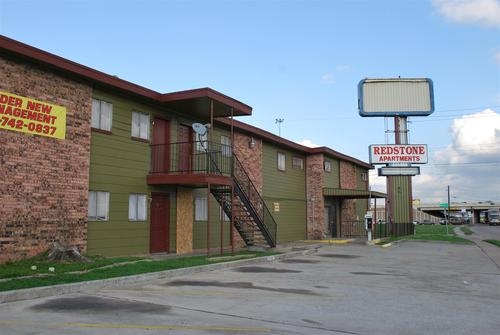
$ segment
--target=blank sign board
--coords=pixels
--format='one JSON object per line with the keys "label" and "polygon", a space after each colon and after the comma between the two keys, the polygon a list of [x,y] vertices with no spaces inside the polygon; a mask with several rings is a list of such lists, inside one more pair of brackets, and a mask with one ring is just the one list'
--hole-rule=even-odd
{"label": "blank sign board", "polygon": [[377,116],[426,116],[431,114],[434,110],[433,87],[432,81],[427,78],[388,78],[384,79],[362,79],[358,85],[358,102],[359,114],[364,117]]}

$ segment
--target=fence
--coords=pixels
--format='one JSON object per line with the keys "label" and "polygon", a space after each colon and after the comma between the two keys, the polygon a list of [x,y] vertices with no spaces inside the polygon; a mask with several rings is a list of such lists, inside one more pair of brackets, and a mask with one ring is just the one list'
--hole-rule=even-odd
{"label": "fence", "polygon": [[[411,235],[414,233],[414,224],[410,222],[411,223],[377,223],[373,225],[372,230],[372,239],[394,236],[398,236]],[[343,221],[341,227],[341,237],[360,238],[367,238],[367,232],[365,228],[365,221]]]}

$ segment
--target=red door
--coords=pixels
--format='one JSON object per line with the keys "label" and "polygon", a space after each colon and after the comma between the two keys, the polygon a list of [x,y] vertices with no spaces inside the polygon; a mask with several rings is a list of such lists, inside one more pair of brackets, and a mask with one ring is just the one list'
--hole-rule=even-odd
{"label": "red door", "polygon": [[170,122],[167,120],[159,118],[154,118],[153,135],[152,158],[152,173],[165,173],[170,171]]}
{"label": "red door", "polygon": [[192,132],[191,127],[184,125],[179,125],[178,135],[179,149],[178,164],[178,168],[179,172],[186,173],[191,172],[191,165],[192,143]]}
{"label": "red door", "polygon": [[169,252],[169,233],[170,203],[168,194],[152,193],[151,212],[150,237],[150,253]]}

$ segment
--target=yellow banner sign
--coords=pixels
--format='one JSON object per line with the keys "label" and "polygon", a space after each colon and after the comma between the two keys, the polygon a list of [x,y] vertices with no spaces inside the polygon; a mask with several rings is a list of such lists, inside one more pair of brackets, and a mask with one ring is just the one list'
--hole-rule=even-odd
{"label": "yellow banner sign", "polygon": [[3,129],[33,134],[54,138],[65,139],[66,125],[66,108],[64,107],[40,101],[25,97],[18,96],[10,93],[0,91],[0,129]]}

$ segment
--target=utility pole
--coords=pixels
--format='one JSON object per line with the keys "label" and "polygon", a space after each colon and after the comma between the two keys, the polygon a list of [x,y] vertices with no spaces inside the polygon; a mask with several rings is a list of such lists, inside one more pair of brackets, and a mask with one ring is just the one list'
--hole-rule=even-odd
{"label": "utility pole", "polygon": [[448,227],[450,215],[450,208],[451,210],[450,203],[450,187],[448,184],[447,189],[447,210],[446,227],[446,232],[448,236]]}
{"label": "utility pole", "polygon": [[281,138],[281,123],[285,122],[284,121],[284,119],[282,118],[276,118],[275,121],[276,124],[277,122],[279,129],[279,135]]}

